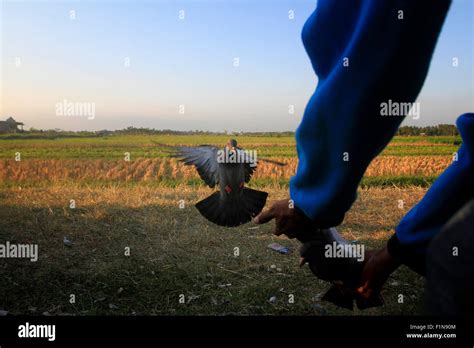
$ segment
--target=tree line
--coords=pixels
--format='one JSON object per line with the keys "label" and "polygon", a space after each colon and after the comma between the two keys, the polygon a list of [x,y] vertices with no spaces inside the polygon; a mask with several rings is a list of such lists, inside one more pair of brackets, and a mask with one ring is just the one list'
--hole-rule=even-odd
{"label": "tree line", "polygon": [[411,126],[403,126],[398,129],[396,135],[405,136],[418,136],[422,135],[431,136],[458,136],[459,134],[457,129],[455,125],[449,124],[441,124],[434,126],[419,127]]}
{"label": "tree line", "polygon": [[[50,129],[44,130],[31,128],[30,130],[20,134],[13,134],[1,137],[14,138],[30,138],[35,135],[41,138],[72,137],[91,137],[121,135],[207,135],[252,136],[279,137],[294,136],[295,132],[291,131],[277,132],[231,132],[227,131],[219,132],[205,131],[199,130],[181,131],[166,129],[159,129],[139,127],[129,127],[120,130],[78,131],[66,131],[59,129]],[[439,124],[441,125],[423,127],[411,126],[403,126],[398,129],[395,135],[402,136],[459,136],[457,128],[453,125],[449,124]]]}

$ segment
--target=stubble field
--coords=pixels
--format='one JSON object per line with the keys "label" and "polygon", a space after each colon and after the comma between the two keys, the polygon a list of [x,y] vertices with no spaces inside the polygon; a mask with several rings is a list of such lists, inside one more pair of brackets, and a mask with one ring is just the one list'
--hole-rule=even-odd
{"label": "stubble field", "polygon": [[[159,150],[152,141],[174,145],[223,144],[228,136],[123,136],[46,139],[39,137],[0,138],[0,242],[39,244],[39,258],[37,262],[20,259],[0,259],[0,308],[12,314],[57,315],[129,314],[134,315],[247,315],[258,314],[281,315],[422,314],[423,279],[403,266],[390,278],[383,293],[386,303],[385,307],[351,312],[320,300],[330,285],[315,278],[307,268],[299,269],[298,241],[272,236],[273,223],[261,226],[248,224],[235,228],[224,228],[209,224],[192,205],[213,191],[203,185],[192,168],[185,167]],[[397,137],[370,166],[359,190],[359,197],[339,229],[344,237],[372,248],[380,247],[391,235],[398,221],[423,195],[430,184],[449,164],[459,144],[456,137]],[[289,163],[281,169],[264,163],[248,185],[270,192],[267,207],[274,201],[288,196],[288,180],[294,173],[297,163],[293,139],[289,137],[237,137],[240,144],[249,149],[257,149],[259,157],[268,157]],[[266,248],[272,241],[290,247],[290,255],[282,255]],[[400,293],[405,300],[398,303]],[[73,243],[64,243],[64,237]],[[129,153],[130,161],[124,159]]]}

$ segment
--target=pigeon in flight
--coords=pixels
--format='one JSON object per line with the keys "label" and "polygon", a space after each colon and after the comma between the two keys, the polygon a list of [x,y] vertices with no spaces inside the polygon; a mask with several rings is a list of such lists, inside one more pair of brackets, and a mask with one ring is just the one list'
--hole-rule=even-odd
{"label": "pigeon in flight", "polygon": [[[249,180],[256,168],[257,160],[255,156],[239,147],[235,139],[230,139],[223,149],[209,145],[202,145],[195,147],[172,147],[173,157],[178,157],[187,165],[194,165],[203,181],[212,188],[218,185],[219,190],[195,205],[201,214],[210,221],[220,226],[233,227],[249,222],[264,208],[268,193],[244,187]],[[279,165],[286,165],[276,161],[264,159],[265,161]]]}

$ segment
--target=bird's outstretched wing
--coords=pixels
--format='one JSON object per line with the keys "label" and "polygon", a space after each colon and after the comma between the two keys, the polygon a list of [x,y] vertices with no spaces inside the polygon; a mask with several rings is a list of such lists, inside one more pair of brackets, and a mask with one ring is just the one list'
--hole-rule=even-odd
{"label": "bird's outstretched wing", "polygon": [[196,168],[201,178],[206,184],[212,188],[218,184],[218,169],[217,154],[218,148],[211,145],[201,145],[196,147],[178,146],[173,146],[155,143],[159,146],[167,148],[173,157],[177,157],[187,165],[194,165]]}
{"label": "bird's outstretched wing", "polygon": [[245,183],[247,183],[250,181],[251,177],[256,169],[257,168],[255,164],[255,166],[252,166],[248,163],[247,162],[244,166],[245,179]]}
{"label": "bird's outstretched wing", "polygon": [[[173,157],[178,157],[187,165],[194,165],[203,181],[212,188],[218,184],[218,176],[217,172],[218,168],[218,163],[217,159],[218,155],[218,148],[211,145],[201,145],[196,147],[178,146],[172,146],[151,141],[158,146],[166,148]],[[267,162],[280,166],[284,166],[287,164],[265,158],[258,158],[258,160],[240,147],[237,149],[240,154],[240,159],[244,158],[245,183],[248,183],[256,169],[258,161]]]}
{"label": "bird's outstretched wing", "polygon": [[256,170],[258,161],[266,162],[280,166],[284,166],[287,164],[266,158],[259,158],[252,152],[247,151],[239,147],[238,146],[237,151],[238,151],[240,160],[244,163],[245,179],[246,183],[250,181],[251,177]]}
{"label": "bird's outstretched wing", "polygon": [[286,163],[281,162],[273,160],[266,158],[259,158],[259,161],[270,163],[280,166],[286,166]]}
{"label": "bird's outstretched wing", "polygon": [[245,183],[249,182],[250,179],[257,167],[257,163],[260,162],[266,162],[274,164],[280,166],[284,166],[287,164],[280,162],[264,158],[258,158],[258,160],[247,162],[246,162],[244,167],[245,173]]}

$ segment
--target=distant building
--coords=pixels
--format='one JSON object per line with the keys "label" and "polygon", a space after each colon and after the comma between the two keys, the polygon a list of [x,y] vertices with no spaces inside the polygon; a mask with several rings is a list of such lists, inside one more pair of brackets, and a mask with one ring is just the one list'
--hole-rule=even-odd
{"label": "distant building", "polygon": [[[24,123],[20,122],[16,122],[12,117],[10,117],[5,121],[0,121],[0,133],[12,133],[23,132],[23,129]],[[21,128],[18,127],[20,126]]]}

